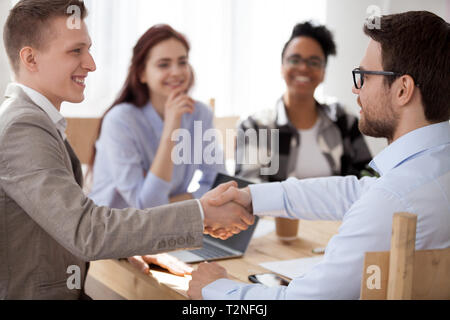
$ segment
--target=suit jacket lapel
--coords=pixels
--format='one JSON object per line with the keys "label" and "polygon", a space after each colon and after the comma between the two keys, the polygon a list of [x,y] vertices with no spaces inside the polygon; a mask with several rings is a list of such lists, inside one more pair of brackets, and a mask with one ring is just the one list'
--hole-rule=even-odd
{"label": "suit jacket lapel", "polygon": [[67,140],[64,140],[64,143],[69,154],[72,166],[74,176],[76,181],[80,187],[83,187],[83,176],[82,171],[81,164],[79,160],[71,146]]}
{"label": "suit jacket lapel", "polygon": [[[77,183],[82,187],[83,185],[83,176],[82,171],[81,164],[79,160],[74,151],[67,140],[64,141],[65,146],[70,158],[71,163],[74,176]],[[5,93],[5,98],[14,98],[23,99],[32,105],[35,106],[44,112],[41,107],[35,104],[29,97],[22,89],[21,87],[13,83],[14,84],[9,84]],[[55,125],[55,130],[61,139],[63,139],[61,135]],[[51,122],[50,118],[49,119]]]}

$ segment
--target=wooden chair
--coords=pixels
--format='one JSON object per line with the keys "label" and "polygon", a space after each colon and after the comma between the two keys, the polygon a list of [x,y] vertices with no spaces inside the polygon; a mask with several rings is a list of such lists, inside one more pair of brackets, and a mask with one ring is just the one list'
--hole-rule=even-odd
{"label": "wooden chair", "polygon": [[390,252],[369,252],[365,254],[363,274],[361,286],[361,299],[368,300],[405,300],[428,299],[450,299],[450,248],[431,250],[415,250],[416,228],[417,216],[409,213],[396,213],[393,218],[391,248]]}
{"label": "wooden chair", "polygon": [[100,123],[100,118],[67,118],[67,131],[66,129],[67,138],[72,147],[79,158],[81,163],[86,165],[90,162],[94,145],[96,140]]}
{"label": "wooden chair", "polygon": [[[223,146],[224,150],[225,159],[227,160],[234,159],[235,147],[235,143],[237,134],[237,130],[236,126],[240,118],[236,116],[232,117],[214,117],[214,125],[216,129],[220,131],[225,145]],[[215,115],[215,99],[211,98],[209,102],[213,112]]]}
{"label": "wooden chair", "polygon": [[236,126],[239,120],[239,117],[220,117],[214,119],[214,124],[215,128],[221,132],[222,138],[225,145],[223,146],[225,158],[227,160],[234,159],[235,147],[237,132]]}

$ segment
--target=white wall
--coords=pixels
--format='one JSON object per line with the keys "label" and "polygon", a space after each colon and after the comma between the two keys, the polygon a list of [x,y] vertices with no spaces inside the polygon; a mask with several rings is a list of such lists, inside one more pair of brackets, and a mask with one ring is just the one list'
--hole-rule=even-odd
{"label": "white wall", "polygon": [[0,0],[0,32],[1,30],[0,37],[1,38],[0,45],[0,104],[4,99],[4,94],[7,85],[10,81],[10,72],[9,65],[6,53],[4,48],[3,41],[3,27],[6,21],[10,8],[10,2],[5,0]]}
{"label": "white wall", "polygon": [[[327,70],[327,75],[323,90],[326,96],[334,97],[346,106],[349,111],[358,114],[358,107],[356,103],[356,98],[351,91],[352,83],[351,70],[358,65],[365,51],[368,39],[362,32],[363,23],[368,15],[367,8],[372,5],[378,6],[383,14],[394,13],[411,10],[428,10],[450,21],[450,0],[431,0],[427,1],[417,0],[327,0],[326,24],[334,33],[338,48],[338,54],[337,58],[331,58]],[[0,102],[3,101],[3,94],[10,79],[9,66],[4,48],[2,39],[0,43]],[[3,35],[3,27],[10,8],[10,1],[0,0],[0,34]],[[386,146],[385,140],[368,138],[370,148],[374,155]]]}
{"label": "white wall", "polygon": [[[373,5],[378,6],[382,14],[387,14],[396,13],[413,10],[428,10],[440,16],[449,21],[450,15],[450,0],[429,0],[429,1],[417,0],[327,0],[327,26],[333,31],[338,48],[338,54],[336,58],[332,58],[327,68],[327,74],[324,89],[326,95],[332,96],[345,105],[348,111],[358,115],[359,113],[359,108],[356,102],[356,96],[352,94],[351,89],[353,84],[351,72],[355,67],[359,66],[369,40],[364,34],[362,30],[365,19],[371,15],[367,10],[369,6]],[[375,155],[386,146],[386,139],[381,139],[367,138],[372,154]]]}

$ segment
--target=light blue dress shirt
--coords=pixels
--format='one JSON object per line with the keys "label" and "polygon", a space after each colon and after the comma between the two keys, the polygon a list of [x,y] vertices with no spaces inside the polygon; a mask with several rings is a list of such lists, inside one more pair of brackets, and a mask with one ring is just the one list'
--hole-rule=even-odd
{"label": "light blue dress shirt", "polygon": [[[98,205],[102,205],[120,209],[130,207],[141,209],[168,204],[171,196],[186,193],[196,170],[200,170],[202,174],[199,189],[193,193],[195,198],[199,198],[210,189],[218,172],[226,172],[223,162],[216,164],[205,164],[205,160],[195,162],[194,151],[203,150],[212,143],[203,141],[201,134],[194,137],[195,121],[198,129],[200,120],[202,133],[213,127],[213,115],[209,107],[203,104],[196,101],[194,114],[183,114],[181,128],[189,131],[191,138],[191,161],[187,164],[174,164],[173,173],[171,182],[164,181],[149,171],[157,151],[163,130],[164,122],[150,103],[142,108],[137,108],[127,102],[116,106],[105,116],[100,137],[96,144],[96,158],[93,171],[93,187],[89,196]],[[221,147],[216,150],[221,158],[223,159],[223,152]]]}
{"label": "light blue dress shirt", "polygon": [[418,215],[416,241],[416,250],[450,248],[450,126],[448,121],[415,130],[401,137],[385,149],[372,161],[371,166],[381,174],[380,178],[335,177],[303,180],[290,179],[285,182],[250,186],[255,214],[314,220],[342,220],[342,224],[337,235],[330,240],[326,249],[323,261],[303,276],[292,280],[288,287],[276,287],[270,288],[260,285],[249,285],[225,279],[220,279],[202,289],[202,294],[205,299],[359,299],[363,265],[364,253],[372,251],[390,251],[393,214],[397,212],[408,212]]}

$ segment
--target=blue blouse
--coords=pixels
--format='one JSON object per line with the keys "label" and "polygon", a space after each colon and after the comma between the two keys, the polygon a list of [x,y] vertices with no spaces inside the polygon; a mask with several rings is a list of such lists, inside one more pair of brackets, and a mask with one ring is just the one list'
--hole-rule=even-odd
{"label": "blue blouse", "polygon": [[[189,130],[191,141],[191,161],[187,164],[174,164],[172,177],[172,181],[168,182],[159,178],[149,171],[158,148],[163,130],[164,123],[159,115],[150,103],[142,108],[138,108],[127,102],[116,106],[105,116],[100,136],[96,144],[97,151],[93,171],[93,187],[89,196],[97,205],[118,208],[134,207],[140,209],[168,204],[170,197],[181,194],[186,193],[196,170],[200,170],[203,174],[199,183],[201,187],[193,193],[194,198],[199,198],[210,189],[218,172],[225,172],[222,149],[216,150],[222,161],[217,164],[205,164],[205,160],[197,161],[194,152],[203,151],[207,146],[210,151],[211,141],[203,142],[202,137],[194,137],[195,120],[197,132],[201,126],[203,134],[209,129],[213,128],[213,115],[210,108],[200,102],[196,102],[194,114],[183,114],[180,128]],[[176,147],[182,142],[175,142]]]}

